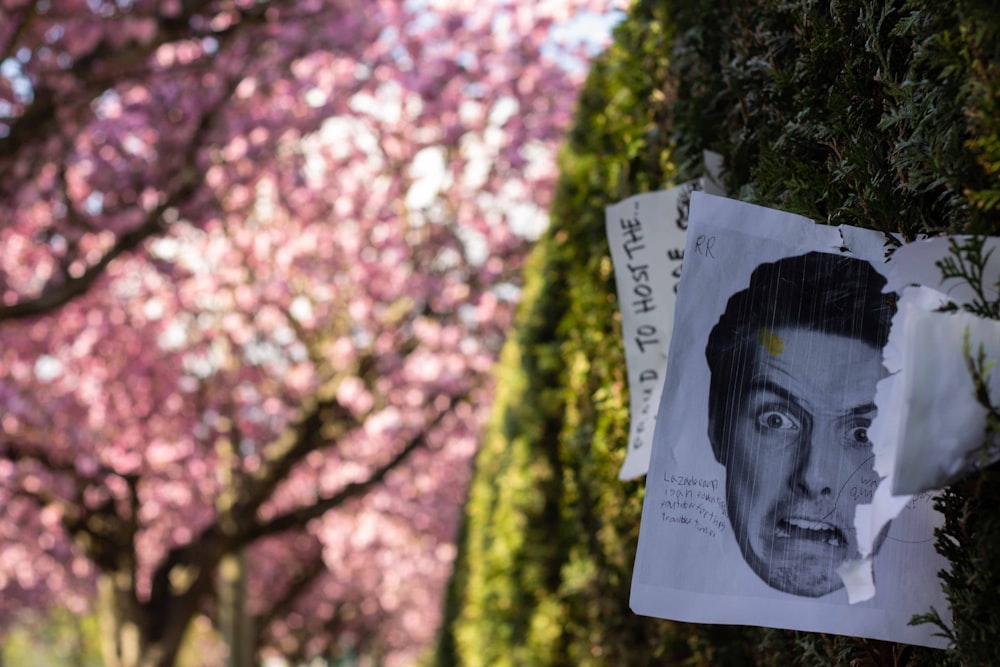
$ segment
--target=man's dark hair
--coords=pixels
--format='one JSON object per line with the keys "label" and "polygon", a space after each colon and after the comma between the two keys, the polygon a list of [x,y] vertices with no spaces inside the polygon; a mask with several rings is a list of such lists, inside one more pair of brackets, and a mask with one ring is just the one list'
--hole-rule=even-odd
{"label": "man's dark hair", "polygon": [[741,380],[738,375],[751,367],[753,348],[747,343],[780,328],[793,328],[859,339],[880,350],[886,344],[895,303],[894,295],[881,293],[886,281],[868,261],[819,251],[759,265],[752,273],[749,286],[729,298],[725,311],[711,331],[706,349],[706,356],[711,373],[710,392],[710,411],[726,408],[720,404]]}

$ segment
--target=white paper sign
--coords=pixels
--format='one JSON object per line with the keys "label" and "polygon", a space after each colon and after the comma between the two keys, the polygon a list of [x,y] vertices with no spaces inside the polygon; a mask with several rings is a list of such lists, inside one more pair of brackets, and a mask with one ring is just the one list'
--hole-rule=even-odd
{"label": "white paper sign", "polygon": [[871,502],[879,481],[867,432],[874,418],[875,385],[887,374],[882,363],[893,303],[882,291],[885,285],[884,236],[870,230],[819,225],[801,217],[695,192],[693,200],[666,374],[656,424],[630,602],[637,613],[682,621],[753,625],[842,634],[931,646],[944,646],[933,625],[909,626],[913,614],[948,610],[936,574],[947,564],[933,549],[933,528],[940,523],[929,498],[913,498],[875,543],[874,578],[878,591],[869,601],[851,605],[838,568],[861,555],[854,519],[856,505]]}
{"label": "white paper sign", "polygon": [[706,151],[705,160],[709,176],[668,189],[634,196],[606,208],[606,227],[615,274],[620,307],[630,399],[630,428],[627,453],[618,477],[622,480],[632,479],[645,474],[648,468],[656,410],[659,402],[674,316],[674,306],[683,257],[690,196],[695,190],[724,195],[718,180],[722,157]]}

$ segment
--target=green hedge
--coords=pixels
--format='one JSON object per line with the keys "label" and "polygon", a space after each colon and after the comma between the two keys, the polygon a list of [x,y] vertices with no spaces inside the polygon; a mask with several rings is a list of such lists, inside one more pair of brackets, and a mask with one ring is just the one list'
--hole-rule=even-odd
{"label": "green hedge", "polygon": [[951,232],[1000,233],[1000,15],[990,2],[939,2],[639,0],[617,30],[613,46],[593,65],[560,166],[562,173],[550,231],[537,246],[527,271],[523,307],[497,372],[498,392],[494,416],[478,458],[444,628],[435,658],[437,665],[872,665],[991,664],[1000,623],[1000,494],[993,470],[951,489],[940,502],[948,520],[938,542],[954,568],[946,583],[956,619],[955,647],[947,652],[844,637],[752,628],[682,624],[636,616],[628,610],[628,593],[643,494],[643,483],[616,481],[628,433],[628,396],[613,274],[604,233],[604,206],[629,196],[700,175],[703,148],[726,156],[728,189],[740,198],[835,224],[846,223],[904,234]]}

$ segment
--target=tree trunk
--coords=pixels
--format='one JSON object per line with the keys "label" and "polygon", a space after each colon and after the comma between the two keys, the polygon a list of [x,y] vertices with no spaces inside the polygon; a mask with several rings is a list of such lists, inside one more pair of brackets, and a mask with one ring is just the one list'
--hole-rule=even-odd
{"label": "tree trunk", "polygon": [[219,625],[225,641],[229,648],[227,667],[255,667],[254,638],[251,617],[247,612],[246,599],[246,573],[245,554],[241,551],[238,553],[228,554],[220,561],[218,580]]}
{"label": "tree trunk", "polygon": [[100,574],[97,581],[98,595],[97,602],[101,635],[101,652],[106,667],[174,667],[185,632],[196,610],[194,602],[174,598],[140,603],[136,597],[131,575],[120,572]]}
{"label": "tree trunk", "polygon": [[101,634],[101,650],[106,667],[138,667],[141,652],[140,611],[134,595],[130,574],[123,572],[100,573],[97,583],[97,595],[99,619]]}

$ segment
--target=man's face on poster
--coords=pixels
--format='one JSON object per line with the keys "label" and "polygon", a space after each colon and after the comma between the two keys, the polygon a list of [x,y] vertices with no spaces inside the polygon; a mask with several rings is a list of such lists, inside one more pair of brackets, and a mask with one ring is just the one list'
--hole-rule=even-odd
{"label": "man's face on poster", "polygon": [[871,501],[864,497],[873,478],[873,456],[866,432],[875,416],[875,385],[884,375],[880,350],[859,339],[786,326],[773,331],[758,329],[732,363],[744,366],[734,370],[723,401],[715,401],[710,419],[713,449],[727,470],[726,481],[728,513],[737,540],[747,564],[771,587],[796,595],[816,597],[830,593],[843,585],[835,569],[846,560],[859,556],[853,523],[856,504]]}

